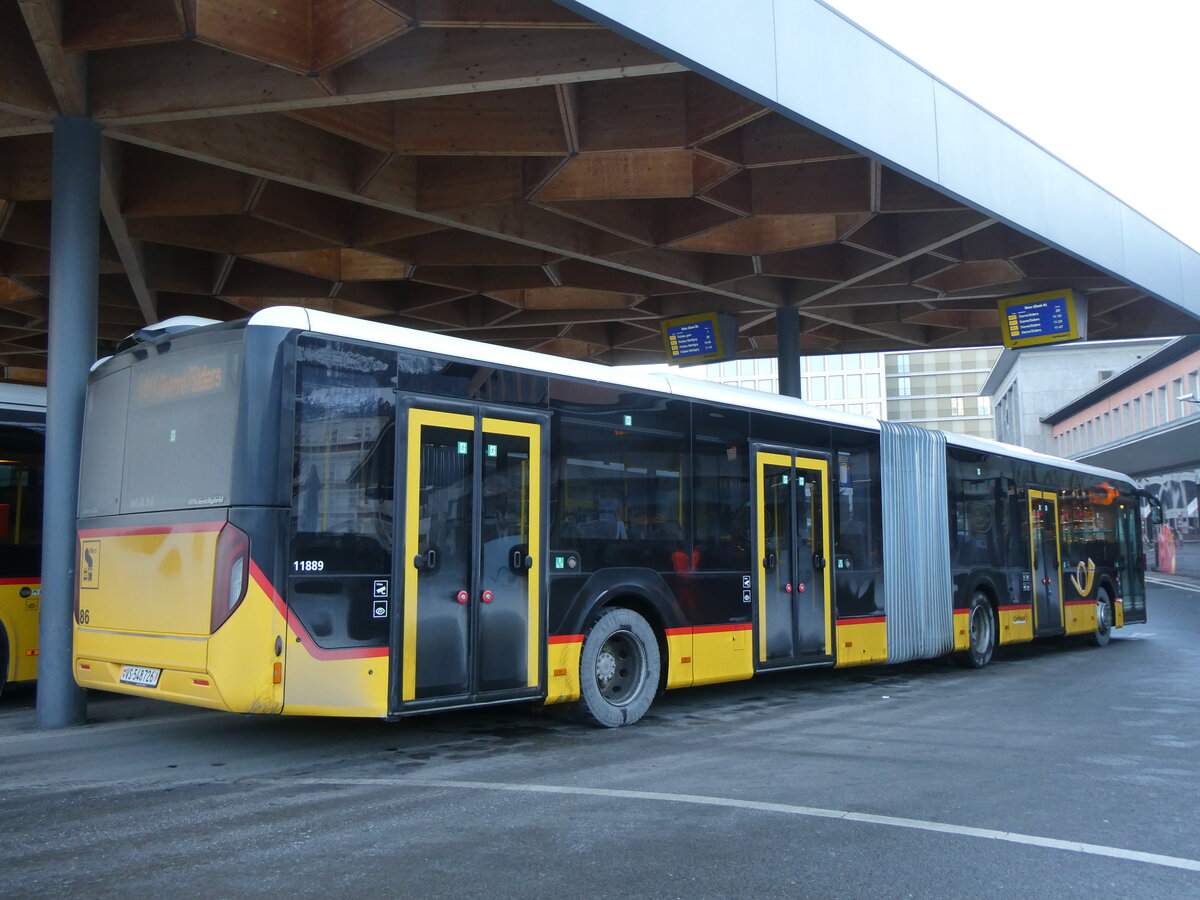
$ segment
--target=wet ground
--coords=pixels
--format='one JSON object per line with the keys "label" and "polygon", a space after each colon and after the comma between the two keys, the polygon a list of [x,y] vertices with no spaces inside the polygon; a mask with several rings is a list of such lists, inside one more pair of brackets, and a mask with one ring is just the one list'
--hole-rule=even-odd
{"label": "wet ground", "polygon": [[423,717],[398,723],[235,716],[111,695],[92,694],[86,727],[47,732],[35,729],[31,689],[11,689],[0,700],[0,898],[84,892],[97,897],[169,894],[178,897],[255,894],[494,897],[719,897],[761,895],[808,897],[995,897],[1200,897],[1200,592],[1158,584],[1150,592],[1151,623],[1125,628],[1106,649],[1059,641],[1002,651],[985,671],[965,671],[941,661],[863,670],[781,673],[750,682],[669,693],[632,729],[595,730],[548,712],[515,708]]}

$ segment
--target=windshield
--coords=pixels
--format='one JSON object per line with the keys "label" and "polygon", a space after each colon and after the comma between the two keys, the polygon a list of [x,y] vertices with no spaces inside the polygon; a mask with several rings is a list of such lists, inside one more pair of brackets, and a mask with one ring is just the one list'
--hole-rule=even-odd
{"label": "windshield", "polygon": [[163,352],[151,347],[149,356],[94,380],[89,386],[85,415],[79,513],[84,517],[228,505],[230,492],[241,364],[241,342],[221,334],[219,343],[173,343]]}

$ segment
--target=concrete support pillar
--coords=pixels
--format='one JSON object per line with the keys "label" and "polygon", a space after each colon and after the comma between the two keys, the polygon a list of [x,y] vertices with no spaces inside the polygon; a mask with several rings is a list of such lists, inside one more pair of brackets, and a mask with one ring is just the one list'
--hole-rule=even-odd
{"label": "concrete support pillar", "polygon": [[75,684],[72,669],[72,627],[74,611],[74,586],[77,561],[75,532],[81,439],[86,379],[97,352],[99,208],[101,127],[89,118],[63,116],[54,121],[53,139],[46,450],[37,711],[37,724],[44,729],[83,724],[86,718],[85,692]]}
{"label": "concrete support pillar", "polygon": [[800,317],[797,308],[785,306],[778,309],[776,314],[779,393],[784,396],[801,398],[800,337]]}

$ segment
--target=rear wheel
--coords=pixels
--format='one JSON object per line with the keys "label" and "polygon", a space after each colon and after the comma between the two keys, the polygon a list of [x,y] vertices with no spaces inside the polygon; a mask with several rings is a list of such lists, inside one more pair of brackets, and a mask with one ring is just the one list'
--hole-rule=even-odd
{"label": "rear wheel", "polygon": [[1091,637],[1092,642],[1098,646],[1106,646],[1110,640],[1114,620],[1113,603],[1107,587],[1102,586],[1097,590],[1096,613],[1097,626]]}
{"label": "rear wheel", "polygon": [[658,687],[660,671],[659,647],[653,631],[643,617],[629,609],[615,608],[604,612],[588,631],[581,651],[580,675],[581,697],[580,709],[585,720],[602,727],[616,727],[636,723],[650,707]]}
{"label": "rear wheel", "polygon": [[966,651],[956,655],[955,661],[964,667],[973,668],[982,668],[990,662],[995,648],[996,638],[995,620],[990,601],[982,591],[976,591],[971,598],[968,614],[968,625],[969,645]]}

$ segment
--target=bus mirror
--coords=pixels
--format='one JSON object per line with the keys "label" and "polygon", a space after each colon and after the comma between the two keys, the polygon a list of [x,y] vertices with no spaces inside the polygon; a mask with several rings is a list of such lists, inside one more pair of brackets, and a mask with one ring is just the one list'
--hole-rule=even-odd
{"label": "bus mirror", "polygon": [[1150,513],[1150,520],[1153,525],[1162,525],[1164,521],[1163,513],[1161,505],[1156,503],[1151,504]]}

